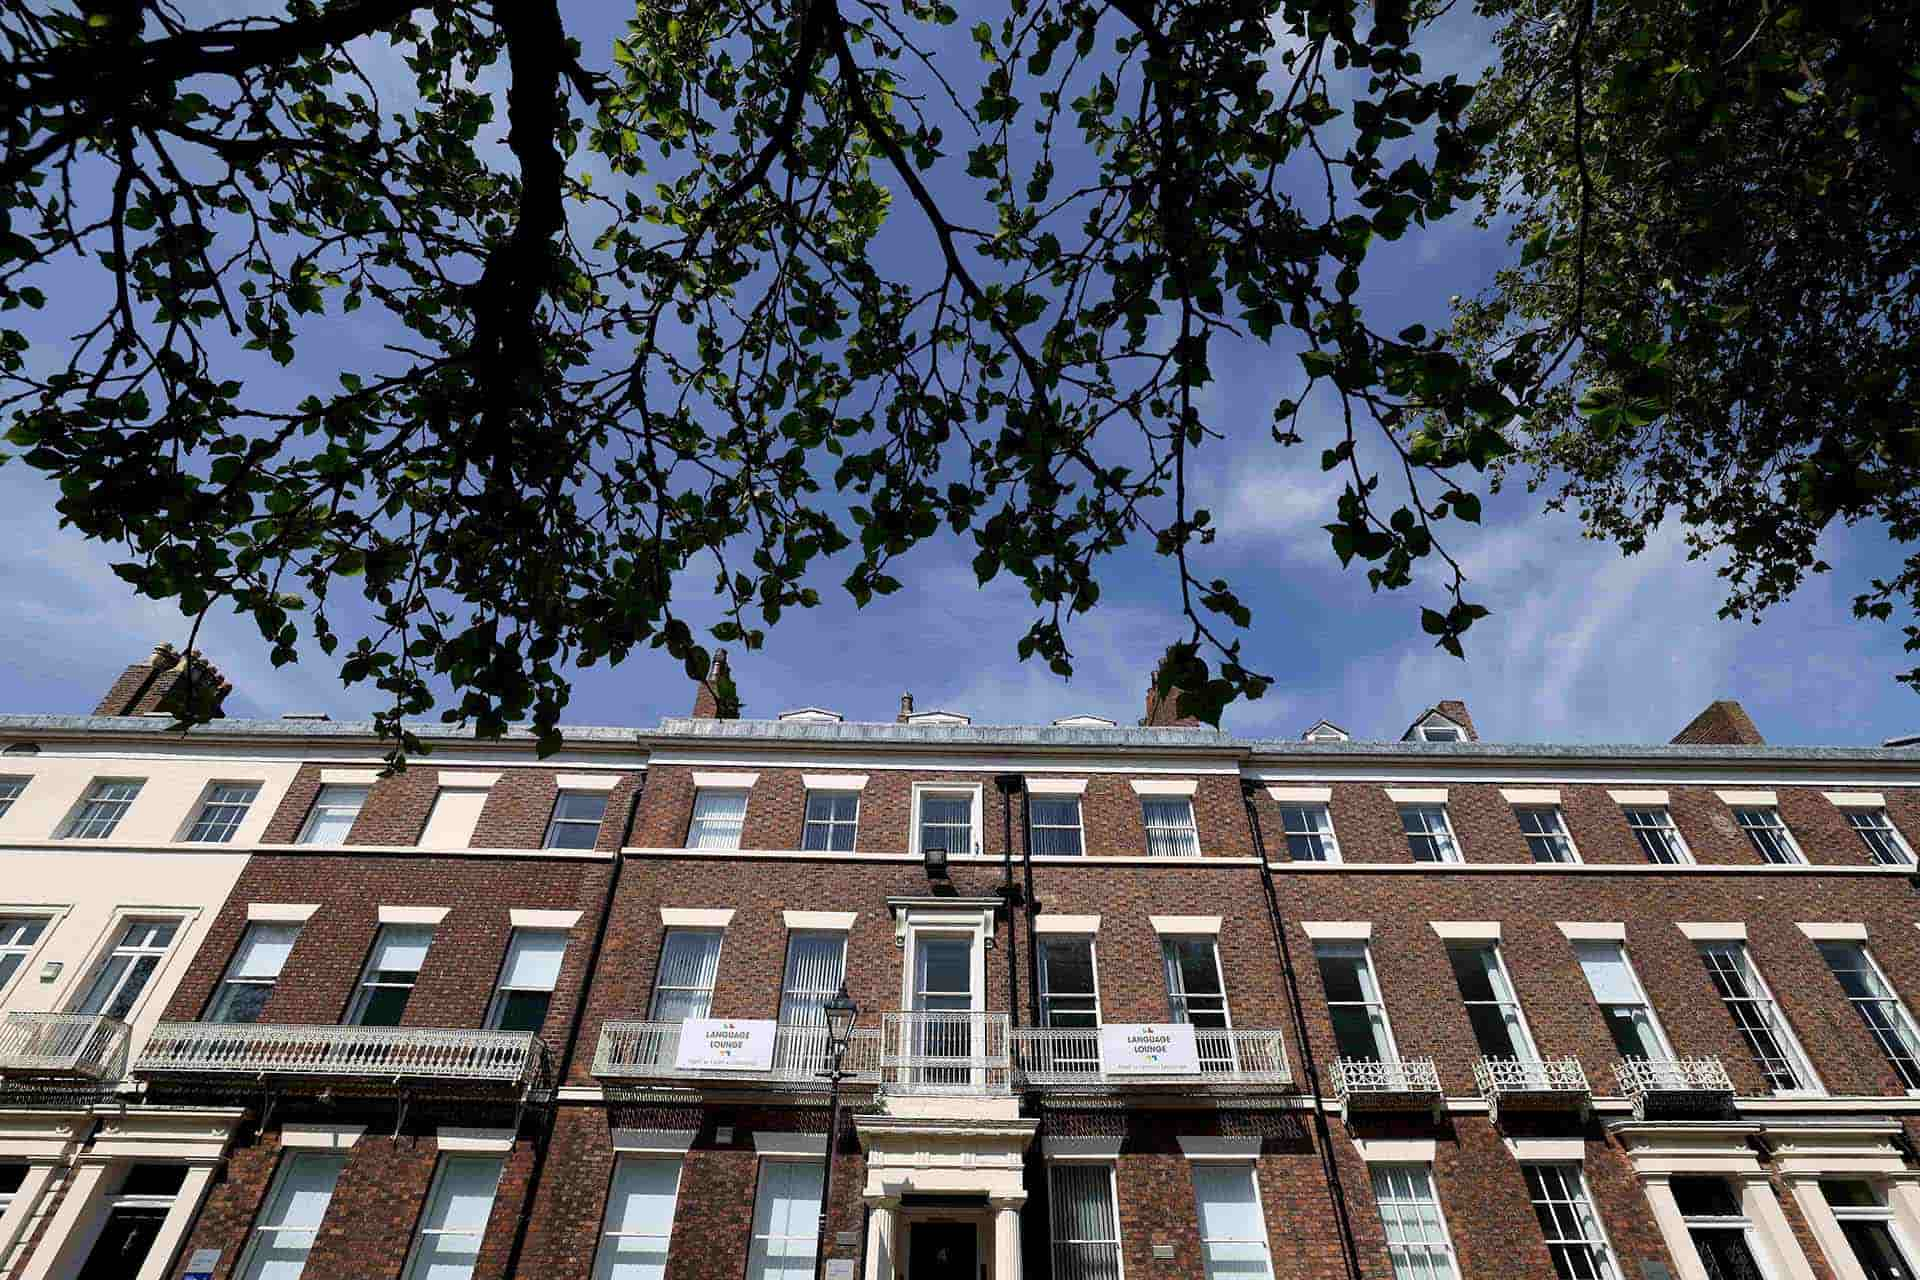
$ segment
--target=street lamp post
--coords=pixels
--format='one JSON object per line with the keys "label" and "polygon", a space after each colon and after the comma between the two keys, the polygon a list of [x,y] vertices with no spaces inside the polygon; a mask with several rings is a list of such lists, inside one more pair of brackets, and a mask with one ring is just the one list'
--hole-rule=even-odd
{"label": "street lamp post", "polygon": [[817,1233],[813,1280],[822,1280],[832,1198],[838,1130],[840,1083],[847,1073],[843,1069],[844,1058],[850,1043],[851,1032],[859,1013],[858,1007],[849,996],[843,979],[839,992],[828,1000],[824,1007],[827,1029],[827,1050],[831,1066],[829,1071],[820,1073],[830,1079],[830,1113],[821,1204]]}

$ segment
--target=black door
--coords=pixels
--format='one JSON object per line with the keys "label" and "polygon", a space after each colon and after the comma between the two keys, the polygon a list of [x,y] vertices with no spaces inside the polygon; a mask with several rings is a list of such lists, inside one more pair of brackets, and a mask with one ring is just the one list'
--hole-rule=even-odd
{"label": "black door", "polygon": [[975,1224],[968,1222],[915,1222],[910,1225],[909,1258],[909,1280],[978,1280],[978,1268]]}
{"label": "black door", "polygon": [[1842,1220],[1841,1227],[1862,1269],[1870,1280],[1914,1280],[1913,1274],[1895,1243],[1887,1224],[1880,1221]]}
{"label": "black door", "polygon": [[166,1210],[158,1208],[117,1208],[112,1211],[77,1280],[134,1280],[149,1254],[166,1215]]}

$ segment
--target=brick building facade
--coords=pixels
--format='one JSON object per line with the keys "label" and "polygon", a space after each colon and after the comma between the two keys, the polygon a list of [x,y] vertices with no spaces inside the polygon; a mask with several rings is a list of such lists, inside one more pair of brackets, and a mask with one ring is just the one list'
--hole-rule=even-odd
{"label": "brick building facade", "polygon": [[[1715,703],[1666,746],[1564,747],[1489,743],[1458,701],[1423,709],[1400,742],[1355,742],[1327,721],[1299,741],[1244,740],[1193,725],[1168,690],[1135,728],[1083,716],[1048,726],[983,726],[942,710],[854,723],[817,708],[763,721],[732,719],[732,684],[654,729],[573,729],[560,757],[437,731],[431,752],[390,777],[364,724],[226,721],[174,735],[162,715],[3,718],[0,890],[0,1280],[342,1277],[740,1280],[823,1274],[883,1280],[1170,1277],[1905,1280],[1920,1259],[1920,899],[1908,838],[1920,837],[1920,754],[1909,748],[1770,748],[1738,704]],[[842,992],[857,1011],[844,1047],[830,1045],[826,1011]],[[132,668],[108,701],[142,697]]]}

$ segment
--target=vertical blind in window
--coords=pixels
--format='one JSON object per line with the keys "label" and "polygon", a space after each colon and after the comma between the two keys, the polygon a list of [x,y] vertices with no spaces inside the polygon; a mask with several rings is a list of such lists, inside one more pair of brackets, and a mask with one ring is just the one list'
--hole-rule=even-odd
{"label": "vertical blind in window", "polygon": [[1207,1280],[1267,1280],[1272,1274],[1267,1234],[1252,1165],[1195,1164],[1191,1168],[1198,1206],[1200,1239]]}
{"label": "vertical blind in window", "polygon": [[964,855],[974,852],[974,837],[972,828],[973,798],[971,794],[922,792],[919,797],[920,852],[943,852],[949,855]]}
{"label": "vertical blind in window", "polygon": [[740,848],[748,795],[745,790],[724,790],[702,789],[696,791],[686,848],[695,849],[711,849],[728,850]]}
{"label": "vertical blind in window", "polygon": [[1101,1163],[1054,1163],[1050,1169],[1050,1211],[1053,1252],[1053,1274],[1056,1280],[1120,1280],[1120,1237],[1114,1197],[1112,1165]]}
{"label": "vertical blind in window", "polygon": [[720,931],[674,929],[666,934],[656,981],[650,1016],[655,1021],[675,1021],[708,1017],[723,935]]}
{"label": "vertical blind in window", "polygon": [[1079,797],[1034,795],[1029,797],[1029,820],[1033,839],[1032,852],[1038,856],[1076,856],[1084,853],[1081,806]]}
{"label": "vertical blind in window", "polygon": [[210,1022],[249,1023],[257,1022],[300,932],[298,923],[250,923],[235,954],[207,1015]]}
{"label": "vertical blind in window", "polygon": [[682,1165],[679,1159],[622,1156],[616,1163],[594,1275],[595,1280],[664,1280]]}
{"label": "vertical blind in window", "polygon": [[824,1161],[762,1160],[747,1275],[749,1280],[811,1280],[821,1204]]}
{"label": "vertical blind in window", "polygon": [[795,932],[789,938],[779,1017],[781,1031],[776,1046],[776,1066],[808,1074],[828,1068],[825,1005],[839,990],[845,975],[846,933],[835,932]]}
{"label": "vertical blind in window", "polygon": [[255,1227],[248,1245],[246,1262],[238,1274],[246,1280],[300,1280],[345,1162],[345,1156],[308,1152],[289,1154],[283,1162],[272,1193]]}
{"label": "vertical blind in window", "polygon": [[442,1158],[421,1226],[406,1280],[471,1280],[504,1162],[499,1157],[447,1156]]}
{"label": "vertical blind in window", "polygon": [[1199,857],[1200,852],[1191,799],[1186,797],[1152,797],[1143,799],[1143,818],[1146,832],[1148,857]]}

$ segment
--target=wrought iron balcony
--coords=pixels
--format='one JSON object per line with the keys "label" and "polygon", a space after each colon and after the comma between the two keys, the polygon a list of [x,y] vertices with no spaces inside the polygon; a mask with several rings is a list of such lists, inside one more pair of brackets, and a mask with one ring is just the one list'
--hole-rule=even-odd
{"label": "wrought iron balcony", "polygon": [[1643,1119],[1683,1116],[1719,1115],[1731,1105],[1735,1089],[1722,1061],[1714,1056],[1670,1059],[1626,1058],[1613,1066],[1623,1094],[1632,1101],[1636,1118]]}
{"label": "wrought iron balcony", "polygon": [[101,1015],[28,1012],[11,1012],[0,1023],[0,1079],[100,1086],[115,1084],[126,1074],[129,1032],[127,1023]]}
{"label": "wrought iron balcony", "polygon": [[1098,1028],[1038,1028],[1013,1031],[1014,1053],[1020,1077],[1028,1084],[1041,1089],[1108,1088],[1133,1085],[1199,1087],[1291,1085],[1292,1078],[1280,1030],[1197,1028],[1195,1034],[1200,1069],[1197,1075],[1191,1072],[1111,1072],[1103,1060]]}
{"label": "wrought iron balcony", "polygon": [[1333,1064],[1330,1077],[1335,1099],[1341,1106],[1343,1118],[1362,1111],[1438,1110],[1442,1097],[1437,1066],[1432,1057],[1423,1057],[1391,1061],[1340,1057]]}
{"label": "wrought iron balcony", "polygon": [[548,1081],[548,1055],[544,1043],[531,1033],[452,1029],[309,1025],[162,1023],[153,1031],[132,1070],[146,1078],[239,1078],[269,1080],[353,1081],[407,1084],[434,1083],[538,1088]]}
{"label": "wrought iron balcony", "polygon": [[[824,1075],[830,1066],[825,1027],[808,1025],[776,1027],[772,1067],[764,1070],[684,1069],[677,1067],[683,1024],[677,1021],[617,1021],[604,1024],[594,1058],[593,1075],[604,1080],[703,1080],[769,1084],[787,1088],[825,1088],[828,1082]],[[855,1028],[842,1064],[848,1082],[875,1086],[879,1081],[881,1031],[876,1028]]]}
{"label": "wrought iron balcony", "polygon": [[880,1058],[883,1090],[894,1093],[1004,1095],[1012,1092],[1013,1069],[1008,1015],[1003,1013],[914,1011],[883,1013]]}
{"label": "wrought iron balcony", "polygon": [[1482,1096],[1488,1101],[1490,1118],[1497,1124],[1501,1110],[1573,1110],[1585,1114],[1590,1105],[1591,1089],[1578,1058],[1568,1057],[1548,1059],[1527,1059],[1500,1057],[1480,1057],[1474,1064],[1475,1080]]}

